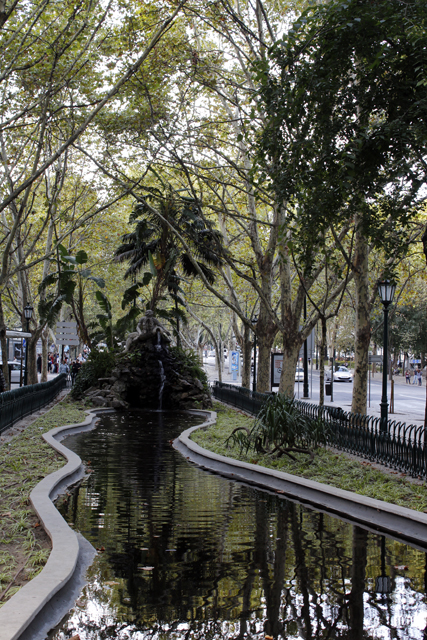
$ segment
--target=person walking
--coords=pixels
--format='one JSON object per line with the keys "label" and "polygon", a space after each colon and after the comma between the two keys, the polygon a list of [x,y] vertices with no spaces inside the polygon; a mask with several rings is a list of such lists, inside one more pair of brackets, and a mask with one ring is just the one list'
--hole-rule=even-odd
{"label": "person walking", "polygon": [[405,373],[406,384],[410,384],[410,372],[408,368]]}
{"label": "person walking", "polygon": [[71,376],[72,386],[74,383],[76,378],[79,371],[81,367],[81,363],[77,360],[74,360],[71,367]]}
{"label": "person walking", "polygon": [[37,369],[38,373],[41,373],[42,365],[42,358],[41,354],[38,354],[37,361]]}
{"label": "person walking", "polygon": [[417,381],[417,372],[415,369],[414,371],[412,384],[415,385]]}
{"label": "person walking", "polygon": [[422,386],[422,374],[421,369],[418,369],[417,375],[418,377],[418,385],[421,386]]}

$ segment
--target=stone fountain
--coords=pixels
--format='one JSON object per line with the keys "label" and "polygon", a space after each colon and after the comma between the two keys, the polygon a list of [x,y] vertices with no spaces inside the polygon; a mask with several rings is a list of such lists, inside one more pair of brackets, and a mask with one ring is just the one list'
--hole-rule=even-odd
{"label": "stone fountain", "polygon": [[170,347],[170,334],[149,309],[139,321],[136,330],[128,335],[124,353],[118,355],[116,364],[108,378],[100,378],[98,388],[91,388],[85,395],[97,406],[110,406],[117,409],[137,408],[148,409],[176,409],[207,408],[212,406],[207,385],[197,378],[183,357]]}

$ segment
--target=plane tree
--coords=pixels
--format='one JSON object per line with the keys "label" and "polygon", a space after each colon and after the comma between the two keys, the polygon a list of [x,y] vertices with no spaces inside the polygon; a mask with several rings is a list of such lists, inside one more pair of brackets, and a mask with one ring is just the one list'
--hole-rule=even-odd
{"label": "plane tree", "polygon": [[[260,142],[260,172],[268,173],[271,188],[279,202],[292,203],[283,222],[284,233],[293,224],[292,243],[303,271],[308,274],[312,272],[318,252],[322,250],[326,233],[336,233],[351,221],[354,232],[354,260],[347,259],[356,288],[356,354],[353,411],[364,412],[366,408],[367,357],[370,338],[370,314],[372,293],[369,282],[369,247],[376,247],[386,257],[384,275],[393,275],[393,262],[403,254],[419,232],[412,229],[412,221],[419,202],[420,187],[425,181],[426,166],[424,162],[426,101],[425,83],[426,39],[424,8],[421,2],[407,3],[396,0],[388,3],[355,1],[338,1],[311,8],[300,17],[286,35],[270,49],[268,58],[256,64],[260,85],[260,106],[267,114],[267,123]],[[408,230],[408,236],[402,243],[402,232]]]}
{"label": "plane tree", "polygon": [[[114,39],[113,23],[116,18],[114,3],[104,4],[95,0],[85,0],[77,4],[73,2],[58,3],[46,0],[23,3],[13,2],[0,15],[0,47],[2,54],[2,68],[0,74],[0,215],[4,233],[1,238],[2,258],[0,268],[0,335],[3,357],[7,359],[4,314],[2,296],[12,277],[11,266],[20,272],[27,270],[33,246],[31,242],[27,243],[24,227],[31,228],[39,226],[34,206],[37,199],[35,193],[41,186],[47,172],[60,162],[64,171],[69,170],[63,156],[92,124],[104,108],[123,88],[141,66],[170,27],[181,8],[182,2],[169,14],[167,8],[159,9],[151,26],[146,29],[144,46],[136,53],[126,57],[113,76],[107,77],[105,72]],[[49,214],[41,224],[46,230],[49,226]],[[23,304],[29,301],[23,294]]]}

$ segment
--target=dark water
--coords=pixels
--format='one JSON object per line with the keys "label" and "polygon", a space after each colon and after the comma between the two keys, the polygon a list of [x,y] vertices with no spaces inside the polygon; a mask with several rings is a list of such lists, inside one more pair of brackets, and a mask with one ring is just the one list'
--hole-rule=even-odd
{"label": "dark water", "polygon": [[95,431],[70,438],[65,442],[95,470],[83,486],[62,502],[61,511],[68,522],[101,551],[89,571],[89,582],[77,604],[50,639],[63,640],[78,634],[81,640],[118,639],[201,639],[273,638],[427,639],[426,553],[291,502],[199,470],[173,449],[170,441],[195,419],[177,414],[137,414],[104,416]]}

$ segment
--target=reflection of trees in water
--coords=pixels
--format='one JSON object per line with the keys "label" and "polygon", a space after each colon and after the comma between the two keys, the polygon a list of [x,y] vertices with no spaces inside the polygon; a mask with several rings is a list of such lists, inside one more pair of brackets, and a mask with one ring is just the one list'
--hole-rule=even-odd
{"label": "reflection of trees in water", "polygon": [[[392,541],[388,541],[386,566],[382,567],[377,538],[359,527],[353,527],[339,520],[203,472],[187,464],[168,444],[170,433],[166,424],[164,438],[156,425],[146,426],[147,440],[121,424],[113,428],[111,424],[100,428],[90,444],[89,434],[84,436],[80,453],[85,460],[90,459],[96,472],[84,487],[69,500],[66,516],[98,547],[105,546],[106,554],[97,560],[97,574],[87,592],[105,613],[105,619],[116,616],[112,627],[130,620],[139,629],[147,629],[147,639],[156,629],[180,638],[179,625],[185,622],[192,633],[203,634],[205,638],[235,638],[272,636],[277,639],[295,636],[308,639],[347,638],[354,640],[369,638],[373,627],[364,618],[367,606],[380,624],[390,628],[392,617],[389,603],[383,603],[374,590],[372,578],[399,562],[416,566],[424,555]],[[413,593],[415,588],[424,589],[424,565],[421,574],[407,589]],[[106,590],[99,587],[103,580],[120,582]],[[418,597],[419,606],[424,605],[424,594]],[[155,569],[145,572],[146,565]]]}

